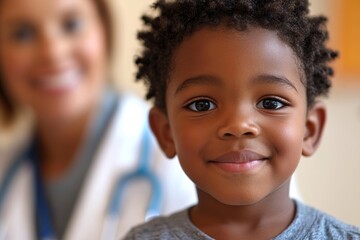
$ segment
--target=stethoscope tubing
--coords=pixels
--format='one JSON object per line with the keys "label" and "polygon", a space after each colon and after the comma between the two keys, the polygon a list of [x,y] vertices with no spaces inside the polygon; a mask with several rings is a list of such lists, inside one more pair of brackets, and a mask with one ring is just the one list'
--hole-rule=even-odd
{"label": "stethoscope tubing", "polygon": [[107,218],[105,222],[104,229],[104,235],[103,239],[115,239],[118,227],[117,220],[121,214],[121,206],[125,206],[122,202],[125,191],[132,181],[143,179],[149,182],[151,189],[151,194],[148,205],[147,210],[145,214],[145,220],[148,220],[160,214],[162,204],[163,194],[161,184],[158,178],[155,173],[151,171],[151,165],[150,167],[152,153],[151,152],[151,141],[150,136],[149,127],[146,125],[143,131],[140,153],[140,158],[137,167],[132,171],[126,174],[118,179],[115,185],[113,194],[109,205]]}

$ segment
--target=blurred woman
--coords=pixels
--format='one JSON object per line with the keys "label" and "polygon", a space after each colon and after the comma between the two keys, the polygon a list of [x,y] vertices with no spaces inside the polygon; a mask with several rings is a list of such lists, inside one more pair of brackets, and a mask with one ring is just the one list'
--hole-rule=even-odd
{"label": "blurred woman", "polygon": [[120,237],[133,225],[143,221],[145,212],[153,211],[164,214],[177,210],[195,201],[195,191],[192,184],[182,172],[176,161],[165,161],[152,136],[147,129],[147,118],[148,106],[133,96],[124,93],[119,95],[112,91],[107,78],[107,70],[112,49],[112,37],[111,22],[105,0],[0,0],[0,101],[8,122],[14,121],[17,109],[24,107],[31,109],[35,119],[34,128],[25,148],[18,152],[12,152],[9,159],[0,159],[1,176],[0,189],[0,239],[94,239]]}

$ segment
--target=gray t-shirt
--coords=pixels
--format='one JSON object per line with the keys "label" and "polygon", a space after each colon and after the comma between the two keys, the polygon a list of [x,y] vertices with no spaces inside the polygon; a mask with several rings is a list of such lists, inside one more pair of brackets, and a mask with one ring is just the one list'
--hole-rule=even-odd
{"label": "gray t-shirt", "polygon": [[[323,239],[340,240],[344,239],[349,240],[360,240],[360,228],[346,224],[320,211],[296,201],[296,214],[294,220],[287,229],[273,239],[278,240],[300,239],[303,240],[321,240]],[[211,240],[213,239],[201,231],[193,224],[189,218],[188,212],[189,208],[180,212],[174,214],[168,217],[158,217],[146,223],[136,227],[131,230],[124,239],[126,240],[135,239],[173,239],[190,240],[194,239]]]}

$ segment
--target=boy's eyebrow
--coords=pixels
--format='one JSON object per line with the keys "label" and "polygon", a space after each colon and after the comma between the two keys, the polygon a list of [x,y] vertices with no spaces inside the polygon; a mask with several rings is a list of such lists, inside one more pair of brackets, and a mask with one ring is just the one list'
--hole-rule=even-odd
{"label": "boy's eyebrow", "polygon": [[184,89],[192,85],[199,85],[208,84],[216,86],[221,86],[221,83],[218,78],[208,75],[200,75],[195,77],[189,78],[184,81],[176,88],[175,95]]}
{"label": "boy's eyebrow", "polygon": [[262,74],[258,76],[254,79],[255,84],[256,83],[267,83],[265,84],[274,83],[281,84],[289,87],[293,89],[297,92],[299,92],[298,91],[294,85],[289,79],[284,76],[279,76],[268,74]]}

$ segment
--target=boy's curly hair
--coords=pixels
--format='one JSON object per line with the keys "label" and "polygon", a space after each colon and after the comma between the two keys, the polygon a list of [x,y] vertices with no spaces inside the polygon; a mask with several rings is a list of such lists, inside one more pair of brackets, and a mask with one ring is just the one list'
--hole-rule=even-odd
{"label": "boy's curly hair", "polygon": [[138,33],[138,38],[143,44],[143,52],[136,58],[135,62],[138,67],[136,80],[143,80],[148,87],[147,99],[155,98],[155,105],[166,112],[165,91],[171,69],[172,58],[175,50],[186,37],[203,27],[224,25],[228,27],[243,31],[250,26],[256,26],[276,32],[280,38],[291,47],[300,61],[300,66],[304,73],[305,79],[302,80],[307,90],[307,103],[310,107],[318,95],[326,95],[331,85],[329,78],[334,73],[328,63],[337,57],[337,52],[326,47],[325,43],[328,38],[328,33],[325,26],[327,20],[324,16],[309,17],[309,5],[308,0],[191,0],[177,0],[173,1],[159,0],[152,7],[160,13],[154,17],[147,15],[142,16],[143,23],[148,28]]}

